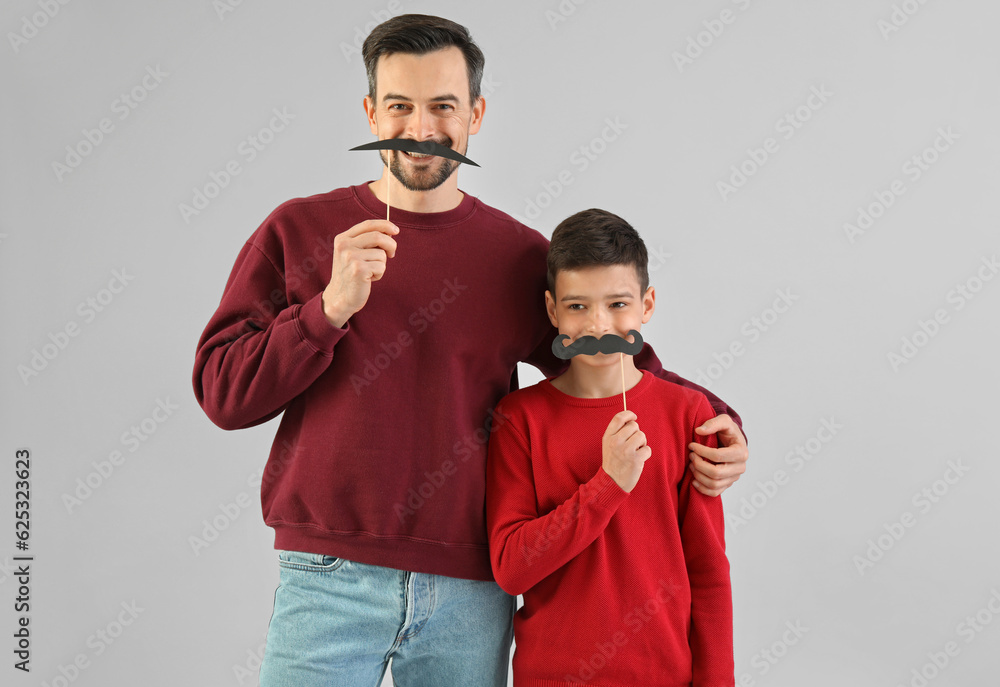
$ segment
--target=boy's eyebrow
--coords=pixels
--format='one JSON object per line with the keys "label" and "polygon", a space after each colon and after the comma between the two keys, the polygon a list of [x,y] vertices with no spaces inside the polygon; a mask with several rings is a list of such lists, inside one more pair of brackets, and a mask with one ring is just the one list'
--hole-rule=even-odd
{"label": "boy's eyebrow", "polygon": [[[613,299],[634,298],[633,294],[630,292],[622,292],[624,293],[610,294],[603,297],[606,299]],[[585,296],[579,296],[570,294],[572,295],[567,295],[560,299],[560,302],[576,300],[590,300]]]}

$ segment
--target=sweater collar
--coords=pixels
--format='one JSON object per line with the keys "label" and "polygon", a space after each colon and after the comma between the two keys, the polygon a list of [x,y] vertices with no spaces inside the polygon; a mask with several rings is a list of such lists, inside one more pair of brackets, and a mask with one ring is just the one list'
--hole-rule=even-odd
{"label": "sweater collar", "polygon": [[[390,214],[390,221],[398,226],[433,228],[440,228],[465,221],[474,213],[477,200],[463,191],[463,198],[459,205],[452,209],[444,212],[430,213],[422,213],[403,210],[393,207]],[[362,206],[373,214],[375,218],[386,218],[386,204],[378,199],[369,187],[369,181],[351,188],[357,200]]]}
{"label": "sweater collar", "polygon": [[[552,378],[548,378],[539,384],[545,392],[556,398],[561,402],[569,405],[594,408],[616,406],[620,409],[623,403],[622,394],[618,393],[612,396],[600,398],[583,398],[569,395],[553,386],[551,382]],[[626,399],[637,397],[646,391],[650,386],[655,376],[647,370],[640,370],[643,376],[636,385],[626,391]]]}

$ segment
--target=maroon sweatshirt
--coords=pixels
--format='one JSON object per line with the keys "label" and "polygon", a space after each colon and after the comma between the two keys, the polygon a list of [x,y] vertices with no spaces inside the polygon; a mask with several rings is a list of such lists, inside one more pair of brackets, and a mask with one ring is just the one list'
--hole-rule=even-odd
{"label": "maroon sweatshirt", "polygon": [[[492,580],[484,516],[486,451],[496,403],[516,386],[516,362],[532,363],[547,376],[557,375],[567,364],[551,355],[550,344],[556,334],[544,309],[546,238],[467,194],[456,208],[442,213],[415,213],[393,208],[390,220],[399,227],[397,250],[364,306],[342,329],[332,326],[323,315],[321,295],[331,276],[333,237],[360,222],[385,217],[386,207],[363,184],[284,203],[270,215],[241,249],[217,309],[198,343],[193,378],[195,395],[212,422],[227,430],[253,426],[283,414],[261,482],[264,521],[275,530],[275,548],[324,554],[398,569],[482,580]],[[663,369],[648,345],[636,358],[636,365],[661,377],[704,392],[717,412],[739,417],[715,396]]]}

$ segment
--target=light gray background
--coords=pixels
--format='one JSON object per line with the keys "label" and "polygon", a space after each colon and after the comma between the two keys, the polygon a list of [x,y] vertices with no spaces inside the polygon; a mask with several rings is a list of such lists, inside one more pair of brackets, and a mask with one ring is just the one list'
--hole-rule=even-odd
{"label": "light gray background", "polygon": [[[1000,670],[1000,621],[970,632],[966,616],[992,621],[1000,587],[996,534],[998,335],[999,279],[983,264],[998,254],[999,8],[989,0],[897,2],[897,28],[890,0],[645,3],[584,2],[244,2],[224,13],[210,2],[70,2],[42,22],[39,0],[3,3],[0,275],[4,302],[0,569],[0,683],[22,685],[250,685],[256,678],[239,677],[261,651],[278,575],[270,529],[263,525],[254,478],[264,464],[276,424],[228,434],[212,425],[194,401],[190,379],[196,341],[216,305],[239,247],[272,209],[283,201],[378,177],[377,157],[346,150],[371,138],[360,103],[367,86],[355,45],[380,15],[427,11],[468,25],[487,56],[486,121],[468,151],[483,169],[461,169],[459,187],[546,233],[576,210],[596,206],[620,213],[641,232],[652,252],[659,308],[643,333],[668,367],[691,379],[710,374],[710,387],[742,413],[752,449],[748,472],[724,497],[734,594],[736,673],[744,685],[907,685],[951,641],[957,653],[929,684],[993,685]],[[32,673],[13,670],[13,452],[32,451]],[[185,220],[178,208],[232,159],[243,169],[200,214]],[[850,239],[843,228],[897,179],[906,189],[863,235]],[[742,187],[724,198],[717,185],[771,137],[778,146]],[[252,162],[237,151],[241,142],[268,125],[275,107],[295,117]],[[60,178],[53,168],[106,117],[114,127],[80,164]],[[19,367],[75,323],[78,332],[38,374],[23,381]],[[889,361],[939,309],[948,317],[904,365]],[[939,128],[957,135],[916,180],[903,167],[936,143]],[[190,542],[217,516],[227,528],[196,554]],[[808,118],[788,139],[776,123],[803,106]],[[123,120],[117,99],[137,86],[144,100]],[[702,52],[680,70],[674,56],[700,35]],[[95,468],[117,449],[125,461],[100,481]],[[87,476],[97,487],[75,507],[65,503]],[[102,293],[116,269],[132,278],[119,294]],[[89,665],[70,680],[54,680],[81,653]],[[130,626],[115,628],[123,603],[142,609]],[[159,401],[176,407],[162,424],[149,419]],[[144,420],[155,431],[140,443],[126,435]],[[807,108],[812,88],[830,93],[816,110]],[[160,67],[160,82],[143,94],[143,76]],[[781,290],[793,305],[768,312]],[[815,454],[807,463],[791,459],[797,446]],[[100,313],[85,306],[88,298],[105,299]],[[521,371],[526,385],[541,378],[534,369]],[[108,645],[94,633],[123,631]],[[914,495],[937,488],[936,503]],[[583,170],[581,145],[595,155]],[[973,298],[952,291],[967,282]]]}

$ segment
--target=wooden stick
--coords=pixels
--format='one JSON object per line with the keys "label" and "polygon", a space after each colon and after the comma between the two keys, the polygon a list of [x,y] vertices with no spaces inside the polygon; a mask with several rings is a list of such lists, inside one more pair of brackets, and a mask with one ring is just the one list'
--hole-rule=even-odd
{"label": "wooden stick", "polygon": [[624,353],[621,351],[620,355],[622,375],[623,391],[623,402],[624,410],[627,411],[627,406],[625,394],[625,382],[624,359]]}

